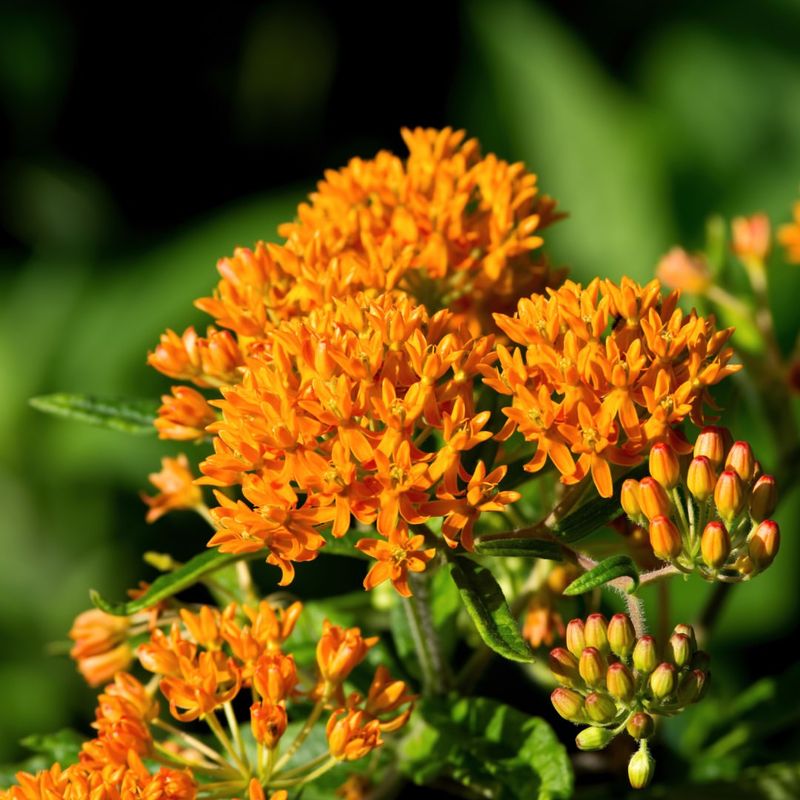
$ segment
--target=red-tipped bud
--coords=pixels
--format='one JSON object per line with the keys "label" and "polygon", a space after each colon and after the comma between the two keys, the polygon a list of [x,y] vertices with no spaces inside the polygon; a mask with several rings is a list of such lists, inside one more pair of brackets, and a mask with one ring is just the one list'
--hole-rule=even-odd
{"label": "red-tipped bud", "polygon": [[629,782],[632,788],[637,789],[643,789],[647,787],[652,780],[655,770],[655,761],[647,748],[645,740],[641,740],[640,748],[631,758],[628,765],[628,772]]}
{"label": "red-tipped bud", "polygon": [[710,569],[719,569],[726,563],[731,551],[731,544],[729,535],[725,526],[720,521],[713,521],[708,523],[703,531],[701,539],[701,552],[703,560]]}
{"label": "red-tipped bud", "polygon": [[756,481],[751,490],[750,503],[750,516],[756,522],[761,522],[771,516],[775,509],[778,500],[777,485],[774,477],[770,475],[762,475]]}
{"label": "red-tipped bud", "polygon": [[650,691],[654,698],[661,700],[665,699],[675,690],[677,683],[677,675],[675,665],[666,662],[659,664],[650,676],[649,683]]}
{"label": "red-tipped bud", "polygon": [[599,650],[593,647],[587,647],[583,651],[579,660],[579,674],[588,686],[593,687],[597,687],[603,684],[607,668],[607,664],[606,660]]}
{"label": "red-tipped bud", "polygon": [[682,707],[698,701],[702,696],[707,685],[708,673],[698,669],[693,669],[684,676],[681,681],[677,691],[677,698],[678,702]]}
{"label": "red-tipped bud", "polygon": [[715,426],[708,426],[702,429],[695,442],[693,454],[695,457],[702,456],[707,457],[714,467],[718,467],[723,463],[730,441],[730,434],[727,429]]}
{"label": "red-tipped bud", "polygon": [[586,622],[584,630],[586,646],[596,648],[601,654],[606,655],[609,651],[609,647],[607,635],[607,623],[605,618],[602,614],[596,613],[588,616]]}
{"label": "red-tipped bud", "polygon": [[693,655],[697,649],[697,643],[695,633],[692,626],[684,623],[680,623],[675,626],[673,630],[673,634],[681,634],[687,636],[690,642]]}
{"label": "red-tipped bud", "polygon": [[681,553],[682,547],[681,535],[676,526],[668,517],[661,515],[651,520],[649,530],[650,544],[656,556],[664,561],[674,559]]}
{"label": "red-tipped bud", "polygon": [[654,723],[653,719],[649,714],[642,712],[637,712],[631,716],[627,723],[626,727],[627,731],[631,737],[637,740],[644,739],[648,739],[654,734]]}
{"label": "red-tipped bud", "polygon": [[667,516],[671,513],[672,505],[666,491],[662,485],[652,477],[646,477],[639,482],[639,493],[641,508],[648,521],[658,516]]}
{"label": "red-tipped bud", "polygon": [[578,668],[578,659],[564,648],[554,648],[549,655],[549,668],[558,682],[566,686],[574,687],[583,685]]}
{"label": "red-tipped bud", "polygon": [[587,716],[594,722],[601,724],[607,724],[614,720],[617,714],[617,710],[616,705],[607,695],[594,692],[586,696],[585,705]]}
{"label": "red-tipped bud", "polygon": [[639,482],[634,479],[626,479],[622,485],[620,495],[620,503],[622,508],[628,517],[637,522],[641,521],[644,516],[641,506],[639,490]]}
{"label": "red-tipped bud", "polygon": [[576,737],[576,744],[579,749],[584,750],[600,750],[607,746],[614,737],[614,733],[610,730],[604,728],[594,727],[589,727],[581,731]]}
{"label": "red-tipped bud", "polygon": [[636,638],[635,631],[629,617],[625,614],[615,614],[611,619],[608,626],[607,634],[610,648],[613,653],[625,661],[632,652],[636,643]]}
{"label": "red-tipped bud", "polygon": [[717,479],[714,467],[710,459],[705,456],[698,456],[693,458],[689,465],[687,475],[687,487],[695,499],[702,503],[712,496]]}
{"label": "red-tipped bud", "polygon": [[667,444],[662,442],[654,445],[649,453],[649,471],[651,476],[662,486],[667,490],[671,490],[678,484],[680,477],[680,467],[676,452]]}
{"label": "red-tipped bud", "polygon": [[763,570],[771,564],[778,552],[780,544],[780,533],[778,524],[772,520],[763,520],[748,539],[748,550],[750,558],[759,570]]}
{"label": "red-tipped bud", "polygon": [[649,674],[655,669],[659,662],[655,638],[649,635],[644,635],[637,642],[633,652],[633,664],[635,669],[639,672],[645,674]]}
{"label": "red-tipped bud", "polygon": [[551,694],[551,702],[558,714],[563,718],[572,722],[578,722],[584,719],[583,706],[583,700],[580,694],[573,690],[561,687],[557,687]]}
{"label": "red-tipped bud", "polygon": [[743,482],[747,484],[753,479],[755,471],[755,459],[751,448],[748,442],[744,441],[736,441],[731,447],[726,459],[725,468],[734,470]]}
{"label": "red-tipped bud", "polygon": [[568,624],[566,628],[566,644],[569,651],[578,659],[586,646],[584,631],[584,622],[580,619],[573,619]]}
{"label": "red-tipped bud", "polygon": [[690,663],[693,654],[691,640],[685,634],[675,633],[669,638],[667,649],[667,653],[669,660],[679,668],[686,666]]}
{"label": "red-tipped bud", "polygon": [[634,678],[629,669],[620,661],[609,666],[606,675],[606,686],[609,693],[612,697],[623,702],[628,702],[634,697],[635,691],[635,683]]}
{"label": "red-tipped bud", "polygon": [[714,500],[719,516],[729,525],[743,509],[745,498],[744,488],[741,480],[736,472],[731,469],[727,469],[722,472],[717,481],[714,492]]}

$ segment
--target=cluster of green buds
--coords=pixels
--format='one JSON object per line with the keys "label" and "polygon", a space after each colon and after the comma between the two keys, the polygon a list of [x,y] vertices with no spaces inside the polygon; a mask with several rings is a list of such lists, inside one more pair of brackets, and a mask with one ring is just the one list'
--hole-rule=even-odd
{"label": "cluster of green buds", "polygon": [[634,523],[648,528],[651,546],[656,556],[686,573],[696,572],[709,581],[735,582],[749,579],[768,567],[778,552],[780,537],[778,524],[769,518],[777,505],[777,491],[775,478],[764,473],[749,444],[744,441],[733,442],[727,429],[711,426],[703,429],[697,438],[691,455],[679,457],[671,446],[665,443],[655,444],[649,455],[649,475],[640,481],[629,479],[623,483],[620,500],[623,510]]}
{"label": "cluster of green buds", "polygon": [[586,620],[572,619],[566,629],[566,648],[555,648],[549,655],[549,667],[560,686],[552,692],[551,701],[557,712],[568,721],[585,726],[576,736],[576,745],[583,750],[603,749],[624,730],[640,744],[629,764],[629,778],[633,788],[643,788],[649,784],[654,770],[654,763],[647,746],[647,740],[653,736],[656,717],[673,716],[702,698],[708,683],[708,654],[697,650],[694,632],[690,625],[677,625],[662,652],[652,635],[637,637],[630,619],[626,614],[615,614],[609,622],[600,614],[592,614]]}

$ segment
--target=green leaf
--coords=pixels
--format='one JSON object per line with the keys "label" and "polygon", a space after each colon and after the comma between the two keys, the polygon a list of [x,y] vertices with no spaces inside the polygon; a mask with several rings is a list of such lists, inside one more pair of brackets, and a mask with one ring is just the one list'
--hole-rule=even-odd
{"label": "green leaf", "polygon": [[356,542],[366,537],[354,529],[350,529],[343,537],[333,537],[329,528],[322,532],[325,539],[325,545],[320,551],[320,555],[332,555],[350,557],[369,561],[373,561],[368,555],[355,547]]}
{"label": "green leaf", "polygon": [[485,796],[505,800],[564,800],[572,795],[573,778],[570,763],[565,750],[550,727],[544,720],[529,716],[511,707],[487,698],[438,698],[423,702],[415,714],[412,729],[399,748],[400,768],[417,783],[427,783],[439,777],[451,778]]}
{"label": "green leaf", "polygon": [[142,399],[105,398],[90,395],[58,393],[31,398],[29,402],[35,408],[43,412],[134,435],[155,435],[154,423],[160,403],[154,400]]}
{"label": "green leaf", "polygon": [[639,585],[639,571],[631,558],[625,555],[616,555],[604,560],[572,582],[562,593],[571,596],[582,594],[615,579],[622,577],[630,577],[633,583],[628,590],[629,595],[633,593]]}
{"label": "green leaf", "polygon": [[75,731],[70,729],[63,729],[55,733],[30,735],[20,741],[22,745],[37,754],[44,755],[52,762],[58,762],[63,766],[77,762],[79,753],[85,738]]}
{"label": "green leaf", "polygon": [[563,547],[557,542],[534,538],[485,535],[478,538],[475,542],[475,552],[481,555],[493,556],[530,557],[559,561],[563,560]]}
{"label": "green leaf", "polygon": [[450,563],[450,574],[460,592],[462,600],[482,639],[490,648],[507,659],[522,662],[530,662],[534,660],[531,648],[521,635],[517,621],[511,613],[501,588],[489,569],[466,557],[456,555]]}
{"label": "green leaf", "polygon": [[136,599],[121,603],[112,603],[106,600],[95,590],[90,591],[91,600],[96,607],[107,613],[120,616],[126,616],[144,609],[193,585],[205,577],[239,560],[256,557],[261,554],[223,554],[216,550],[208,550],[194,557],[177,569],[154,580],[146,592]]}

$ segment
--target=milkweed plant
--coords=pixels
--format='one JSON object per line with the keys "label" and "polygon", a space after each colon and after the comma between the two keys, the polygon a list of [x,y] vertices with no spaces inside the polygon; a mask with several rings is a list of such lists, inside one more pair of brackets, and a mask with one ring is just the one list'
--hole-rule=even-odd
{"label": "milkweed plant", "polygon": [[[75,666],[99,693],[92,735],[46,770],[19,773],[2,800],[125,800],[389,798],[416,782],[446,795],[482,798],[569,798],[574,792],[573,763],[587,750],[639,790],[658,780],[653,751],[670,718],[703,701],[713,672],[713,613],[672,620],[666,600],[648,621],[639,592],[651,583],[679,594],[688,581],[711,581],[717,601],[737,583],[761,579],[779,553],[778,475],[785,477],[798,446],[796,427],[788,421],[790,392],[800,383],[800,361],[779,351],[767,296],[771,223],[760,213],[715,227],[706,252],[669,251],[648,283],[599,277],[579,284],[546,256],[547,231],[565,216],[523,165],[486,154],[460,130],[404,130],[405,158],[385,151],[328,173],[273,242],[238,249],[218,262],[219,282],[194,304],[211,318],[206,330],[165,331],[146,359],[173,383],[158,403],[51,394],[32,401],[43,411],[186,443],[186,455],[164,459],[144,500],[149,523],[177,510],[197,513],[196,556],[181,564],[165,553],[145,555],[160,575],[115,603],[92,592],[93,608],[77,614],[70,635]],[[767,464],[726,422],[713,388],[743,370],[769,409],[779,463]],[[294,575],[317,558],[360,560],[364,589],[352,609],[292,594]],[[512,661],[533,693],[550,694],[552,713],[542,719],[475,691],[496,659]],[[776,236],[787,262],[800,262],[800,202]],[[740,346],[732,328],[718,323],[732,311],[754,320],[757,345]],[[750,285],[735,295],[718,280],[723,267],[742,271]],[[574,745],[555,734],[570,729],[559,717],[575,725]],[[258,560],[271,565],[258,581],[250,571]]]}

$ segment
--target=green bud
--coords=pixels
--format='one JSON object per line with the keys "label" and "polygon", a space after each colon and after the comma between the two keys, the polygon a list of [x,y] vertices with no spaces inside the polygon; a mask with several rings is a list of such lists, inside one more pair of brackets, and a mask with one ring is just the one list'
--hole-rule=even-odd
{"label": "green bud", "polygon": [[584,622],[580,619],[573,619],[568,624],[566,628],[566,641],[567,649],[578,659],[586,646],[584,631]]}
{"label": "green bud", "polygon": [[654,722],[652,717],[648,714],[644,712],[637,712],[630,717],[626,726],[627,731],[631,737],[637,740],[644,739],[648,739],[653,735],[654,729]]}
{"label": "green bud", "polygon": [[694,669],[684,676],[679,685],[677,693],[677,700],[681,706],[686,706],[698,701],[702,698],[708,681],[708,674],[699,669]]}
{"label": "green bud", "polygon": [[634,678],[629,669],[620,661],[609,666],[606,675],[606,683],[609,694],[614,698],[623,702],[628,702],[635,696],[635,683]]}
{"label": "green bud", "polygon": [[631,758],[628,765],[628,776],[631,787],[635,789],[643,789],[647,787],[651,781],[653,777],[655,769],[655,762],[653,758],[650,754],[645,740],[642,738],[639,749]]}
{"label": "green bud", "polygon": [[681,633],[673,633],[669,640],[667,650],[667,658],[679,668],[689,665],[692,655],[692,649],[689,637]]}
{"label": "green bud", "polygon": [[625,614],[615,614],[611,619],[608,626],[607,633],[609,645],[612,652],[623,660],[627,659],[633,651],[636,641],[635,631],[629,617]]}
{"label": "green bud", "polygon": [[663,661],[654,671],[650,677],[649,684],[650,690],[654,698],[661,700],[665,699],[675,690],[677,681],[676,669],[674,665]]}
{"label": "green bud", "polygon": [[580,657],[579,664],[579,674],[588,686],[593,687],[597,687],[603,684],[608,666],[606,660],[599,650],[593,647],[587,647],[583,651]]}
{"label": "green bud", "polygon": [[655,638],[649,635],[644,635],[637,642],[633,652],[633,665],[637,671],[643,674],[649,674],[655,669],[659,662]]}
{"label": "green bud", "polygon": [[581,731],[576,737],[576,744],[579,749],[584,750],[599,750],[605,748],[614,737],[614,733],[608,729],[597,727],[588,727]]}
{"label": "green bud", "polygon": [[586,646],[596,648],[601,654],[605,655],[609,653],[609,648],[607,634],[607,622],[602,614],[597,613],[589,615],[586,620],[584,631]]}
{"label": "green bud", "polygon": [[550,652],[548,661],[550,669],[557,681],[563,685],[573,687],[581,687],[583,683],[578,670],[578,662],[577,658],[564,648],[555,648]]}
{"label": "green bud", "polygon": [[592,721],[601,724],[606,724],[612,722],[617,715],[617,707],[613,700],[604,694],[593,692],[586,696],[585,703],[586,713]]}
{"label": "green bud", "polygon": [[584,719],[583,706],[583,700],[580,694],[573,690],[561,687],[557,687],[551,694],[551,701],[555,709],[562,718],[572,722],[578,722]]}
{"label": "green bud", "polygon": [[690,640],[692,652],[693,654],[697,649],[697,643],[695,633],[693,627],[690,625],[681,623],[675,626],[672,633],[686,635]]}

